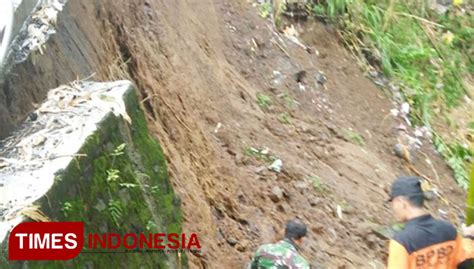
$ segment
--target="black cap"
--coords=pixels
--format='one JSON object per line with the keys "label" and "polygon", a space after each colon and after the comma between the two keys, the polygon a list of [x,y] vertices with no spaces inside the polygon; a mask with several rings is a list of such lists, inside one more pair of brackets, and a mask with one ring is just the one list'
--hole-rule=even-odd
{"label": "black cap", "polygon": [[400,177],[399,177],[392,183],[390,197],[388,201],[392,201],[395,198],[399,196],[405,196],[409,197],[416,196],[424,196],[423,191],[421,185],[421,179],[415,176],[402,176]]}
{"label": "black cap", "polygon": [[305,224],[300,221],[296,219],[292,219],[287,222],[285,232],[285,237],[289,239],[298,239],[307,235],[307,229]]}

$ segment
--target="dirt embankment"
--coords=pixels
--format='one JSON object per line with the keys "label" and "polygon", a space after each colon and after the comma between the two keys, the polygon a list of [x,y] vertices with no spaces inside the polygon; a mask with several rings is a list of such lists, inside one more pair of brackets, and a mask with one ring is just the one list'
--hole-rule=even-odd
{"label": "dirt embankment", "polygon": [[[395,176],[408,173],[406,165],[391,153],[395,140],[394,127],[398,124],[389,115],[391,101],[364,76],[353,60],[338,43],[333,30],[318,23],[307,23],[302,39],[320,54],[311,54],[286,40],[286,48],[267,22],[259,17],[256,10],[246,1],[194,1],[174,0],[90,1],[70,1],[76,7],[77,21],[87,20],[94,25],[93,38],[83,33],[91,44],[103,44],[92,50],[105,63],[112,63],[119,55],[126,63],[126,72],[135,82],[140,90],[151,130],[159,138],[167,157],[171,180],[177,193],[181,197],[185,221],[184,231],[198,233],[207,254],[207,259],[191,258],[191,268],[242,268],[259,244],[274,241],[280,237],[283,224],[288,218],[299,217],[309,224],[310,232],[304,251],[309,260],[328,268],[383,268],[386,243],[372,231],[384,225],[393,223],[388,206],[384,204],[387,196],[385,189]],[[439,182],[435,181],[448,199],[459,205],[463,202],[461,191],[455,186],[449,170],[425,142],[424,153],[419,155],[415,164],[418,170],[433,178],[437,177],[425,159],[433,161]],[[451,220],[456,221],[459,210],[438,201],[430,204],[434,213],[438,207],[449,212]],[[283,161],[282,173],[276,173],[267,169],[271,155]],[[326,87],[317,86],[314,76],[323,70],[327,78]],[[106,78],[110,70],[103,63],[98,69],[98,75]],[[269,148],[269,155],[253,152],[251,147],[259,149]],[[303,73],[304,90],[296,83]],[[342,218],[336,213],[339,206],[342,212]]]}
{"label": "dirt embankment", "polygon": [[[396,142],[394,128],[398,124],[388,115],[392,105],[389,99],[364,76],[351,58],[339,45],[332,30],[318,24],[307,24],[303,40],[319,52],[319,56],[309,53],[289,42],[283,51],[272,40],[279,41],[267,22],[260,18],[250,4],[244,2],[207,0],[198,2],[176,1],[135,1],[125,4],[113,4],[109,14],[110,23],[118,26],[118,39],[126,58],[131,57],[128,68],[142,92],[151,127],[164,146],[168,159],[172,181],[183,202],[186,230],[199,232],[208,254],[207,265],[212,268],[241,268],[259,244],[279,238],[284,220],[297,216],[309,223],[311,232],[305,248],[308,258],[328,268],[367,268],[382,267],[386,243],[371,231],[381,225],[393,223],[388,207],[383,203],[387,196],[384,190],[396,175],[408,173],[407,166],[390,152]],[[461,191],[454,184],[449,171],[427,144],[424,153],[417,157],[416,167],[430,177],[436,178],[434,171],[427,165],[426,158],[432,161],[439,178],[437,184],[448,198],[458,204],[462,202]],[[270,149],[270,153],[283,161],[283,172],[278,174],[267,170],[266,156],[249,152],[249,147]],[[316,87],[314,76],[320,71],[324,71],[328,79],[325,87]],[[449,216],[455,221],[457,211],[443,204],[431,203],[431,208],[454,212]],[[306,71],[305,91],[298,86],[295,75],[302,70]],[[260,92],[271,99],[269,106],[265,101],[256,97]],[[342,220],[334,213],[339,204],[342,209]],[[279,85],[278,72],[284,77]]]}

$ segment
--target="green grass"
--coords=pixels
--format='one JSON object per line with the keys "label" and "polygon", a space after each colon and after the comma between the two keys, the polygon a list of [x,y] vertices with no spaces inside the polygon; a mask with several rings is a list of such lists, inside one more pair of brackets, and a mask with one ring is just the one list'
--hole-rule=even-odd
{"label": "green grass", "polygon": [[63,214],[67,217],[69,212],[71,212],[73,209],[73,205],[69,202],[64,202],[62,207],[61,210]]}
{"label": "green grass", "polygon": [[281,113],[278,118],[279,121],[284,124],[290,124],[291,122],[291,115],[290,117],[289,113],[285,112],[283,113]]}
{"label": "green grass", "polygon": [[272,4],[267,2],[260,5],[260,14],[259,14],[262,18],[266,18],[270,16],[272,13]]}
{"label": "green grass", "polygon": [[468,125],[468,129],[473,130],[474,130],[474,120],[473,122],[469,122]]}
{"label": "green grass", "polygon": [[316,192],[320,193],[324,193],[328,191],[328,189],[324,183],[322,182],[320,177],[316,176],[312,176],[308,178],[313,187]]}
{"label": "green grass", "polygon": [[353,1],[343,0],[329,0],[325,2],[327,3],[321,4],[314,4],[312,8],[312,10],[316,15],[321,16],[327,16],[329,19],[334,20],[339,16],[343,14],[348,6],[349,5],[351,5]]}
{"label": "green grass", "polygon": [[294,108],[295,104],[296,106],[296,102],[294,98],[294,97],[287,92],[285,92],[281,97],[283,100],[285,106],[289,108]]}
{"label": "green grass", "polygon": [[257,149],[253,147],[248,146],[244,148],[244,154],[249,157],[252,157],[260,161],[267,163],[271,163],[279,158],[275,156],[264,150]]}
{"label": "green grass", "polygon": [[360,146],[364,146],[365,144],[364,137],[363,139],[362,135],[354,131],[348,129],[347,132],[347,136],[348,140],[352,141],[354,143]]}
{"label": "green grass", "polygon": [[[456,15],[456,12],[450,12],[445,15],[433,14],[423,1],[365,0],[328,0],[320,4],[313,5],[312,10],[315,15],[337,24],[347,46],[358,58],[382,71],[390,80],[400,84],[403,96],[412,108],[411,119],[417,125],[435,126],[444,117],[444,124],[457,121],[449,118],[449,110],[458,106],[466,93],[464,81],[474,70],[474,63],[472,57],[474,53],[474,17],[465,15]],[[466,164],[464,160],[465,155],[473,155],[472,149],[458,150],[463,142],[463,137],[441,137],[435,133],[435,145],[453,170],[458,183],[465,187],[468,183]]]}
{"label": "green grass", "polygon": [[270,97],[269,96],[262,93],[258,93],[256,97],[257,99],[257,103],[261,109],[266,110],[272,103],[272,101]]}

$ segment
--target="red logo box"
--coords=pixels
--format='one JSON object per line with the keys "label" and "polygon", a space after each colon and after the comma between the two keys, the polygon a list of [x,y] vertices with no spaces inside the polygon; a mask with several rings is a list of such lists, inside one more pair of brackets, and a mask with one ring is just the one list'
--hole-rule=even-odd
{"label": "red logo box", "polygon": [[9,260],[67,260],[72,259],[79,255],[84,245],[84,222],[25,222],[16,226],[9,235]]}

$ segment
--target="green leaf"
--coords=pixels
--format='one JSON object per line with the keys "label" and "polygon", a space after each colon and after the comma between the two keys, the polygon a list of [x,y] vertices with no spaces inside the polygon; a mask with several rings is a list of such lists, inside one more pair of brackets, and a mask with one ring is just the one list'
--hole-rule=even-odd
{"label": "green leaf", "polygon": [[124,143],[120,145],[116,147],[116,148],[112,154],[110,155],[113,156],[120,156],[124,154],[124,148],[125,150],[126,144]]}
{"label": "green leaf", "polygon": [[469,122],[467,126],[468,128],[469,129],[474,131],[474,120],[473,122]]}
{"label": "green leaf", "polygon": [[111,169],[107,170],[107,182],[113,182],[117,181],[120,177],[120,171],[116,169]]}
{"label": "green leaf", "polygon": [[111,199],[108,204],[108,209],[110,216],[112,220],[118,228],[120,226],[119,221],[121,218],[123,214],[123,207],[120,201]]}

